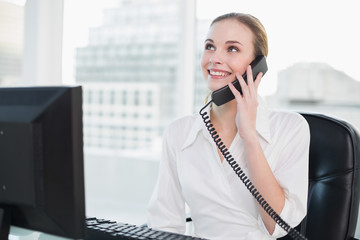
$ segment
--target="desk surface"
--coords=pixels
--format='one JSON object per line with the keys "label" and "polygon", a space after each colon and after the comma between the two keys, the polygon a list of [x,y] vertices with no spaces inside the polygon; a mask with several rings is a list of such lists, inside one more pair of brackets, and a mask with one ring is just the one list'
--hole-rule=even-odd
{"label": "desk surface", "polygon": [[71,239],[56,236],[39,232],[34,231],[21,228],[14,226],[10,226],[9,240],[69,240]]}

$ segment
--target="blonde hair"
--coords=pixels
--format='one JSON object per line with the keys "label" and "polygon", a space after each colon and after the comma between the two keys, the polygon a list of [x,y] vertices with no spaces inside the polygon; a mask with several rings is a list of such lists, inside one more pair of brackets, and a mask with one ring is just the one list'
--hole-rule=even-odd
{"label": "blonde hair", "polygon": [[205,98],[205,104],[207,104],[210,100],[212,92],[209,92]]}

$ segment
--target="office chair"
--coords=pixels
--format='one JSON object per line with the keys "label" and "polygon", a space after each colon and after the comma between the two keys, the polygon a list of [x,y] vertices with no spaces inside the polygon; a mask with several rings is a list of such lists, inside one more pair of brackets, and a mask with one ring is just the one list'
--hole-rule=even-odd
{"label": "office chair", "polygon": [[[358,214],[360,191],[360,178],[359,174],[360,156],[360,140],[359,133],[347,122],[327,116],[319,114],[301,113],[309,123],[311,137],[309,161],[309,181],[308,204],[308,210],[306,218],[296,228],[310,240],[354,240]],[[280,240],[290,240],[290,236],[285,236]]]}

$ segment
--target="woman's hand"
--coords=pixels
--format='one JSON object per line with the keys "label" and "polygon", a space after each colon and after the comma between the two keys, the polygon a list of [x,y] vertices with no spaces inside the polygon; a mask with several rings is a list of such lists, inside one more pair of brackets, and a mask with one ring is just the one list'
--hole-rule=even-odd
{"label": "woman's hand", "polygon": [[253,82],[253,76],[250,64],[247,69],[247,84],[241,74],[237,73],[236,75],[241,87],[242,95],[230,82],[228,85],[235,97],[237,104],[236,124],[240,137],[245,140],[252,137],[256,137],[256,119],[258,103],[257,95],[258,87],[262,78],[263,73],[259,73]]}

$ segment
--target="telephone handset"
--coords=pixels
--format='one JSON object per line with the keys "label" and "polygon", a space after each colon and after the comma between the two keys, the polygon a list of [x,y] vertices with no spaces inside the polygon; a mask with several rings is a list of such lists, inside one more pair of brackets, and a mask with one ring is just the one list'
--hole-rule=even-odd
{"label": "telephone handset", "polygon": [[[219,106],[235,98],[231,91],[229,87],[227,85],[223,87],[213,92],[212,91],[211,97],[214,103],[218,106]],[[260,72],[262,72],[264,76],[268,69],[265,56],[259,54],[251,64],[253,75],[254,81],[256,77]],[[236,89],[242,93],[239,81],[237,79],[231,83],[236,87]],[[247,75],[245,72],[243,75],[244,80],[247,81]]]}
{"label": "telephone handset", "polygon": [[[228,163],[252,195],[260,205],[275,222],[288,233],[288,235],[294,239],[299,240],[307,240],[307,238],[299,233],[296,229],[294,229],[279,216],[271,206],[270,206],[243,171],[226,147],[218,134],[210,120],[208,113],[203,110],[207,108],[207,106],[213,102],[218,106],[219,106],[235,98],[228,86],[222,88],[213,92],[212,94],[212,98],[199,112],[200,116],[201,115],[206,127],[218,148]],[[264,56],[259,56],[251,63],[254,79],[261,71],[264,75],[267,70],[267,66],[266,61]],[[240,84],[237,79],[233,83],[236,88],[241,92]],[[242,75],[246,81],[246,74]]]}

